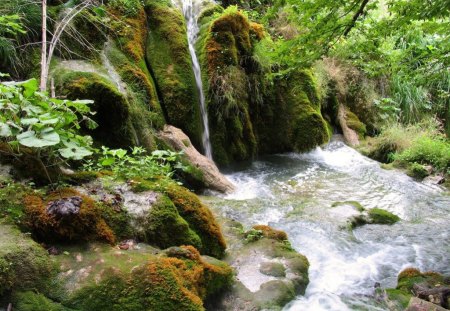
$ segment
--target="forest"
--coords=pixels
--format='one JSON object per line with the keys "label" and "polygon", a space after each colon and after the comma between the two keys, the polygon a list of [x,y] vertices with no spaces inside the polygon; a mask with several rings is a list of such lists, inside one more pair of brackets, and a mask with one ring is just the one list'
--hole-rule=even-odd
{"label": "forest", "polygon": [[268,310],[300,311],[343,310],[450,310],[450,30],[450,0],[2,0],[0,4],[0,311],[97,311],[172,310],[245,311]]}

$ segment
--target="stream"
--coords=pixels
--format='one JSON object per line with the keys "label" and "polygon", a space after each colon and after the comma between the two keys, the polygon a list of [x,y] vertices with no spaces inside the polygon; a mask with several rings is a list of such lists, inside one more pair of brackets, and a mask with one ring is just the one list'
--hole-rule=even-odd
{"label": "stream", "polygon": [[[204,196],[203,200],[219,215],[240,221],[248,228],[256,224],[267,224],[277,229],[286,231],[293,246],[297,251],[307,256],[310,262],[310,281],[305,296],[300,296],[285,307],[285,311],[318,310],[387,310],[372,298],[375,283],[379,282],[383,288],[395,287],[398,273],[404,268],[413,266],[423,271],[431,270],[450,275],[450,195],[437,186],[427,185],[415,181],[401,172],[381,169],[379,163],[365,157],[336,139],[327,146],[305,154],[290,153],[264,157],[252,163],[250,167],[226,175],[237,187],[237,192],[227,196]],[[388,210],[401,217],[401,221],[393,225],[366,225],[353,230],[345,229],[346,211],[332,206],[335,201],[359,201],[367,209],[376,207]]]}

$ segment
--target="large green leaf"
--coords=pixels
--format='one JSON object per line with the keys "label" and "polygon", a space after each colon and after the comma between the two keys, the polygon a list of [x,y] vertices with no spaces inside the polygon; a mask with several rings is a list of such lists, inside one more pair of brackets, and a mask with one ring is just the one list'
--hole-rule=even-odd
{"label": "large green leaf", "polygon": [[20,83],[19,85],[23,87],[24,89],[23,93],[26,98],[31,97],[38,89],[38,83],[36,79],[31,79]]}
{"label": "large green leaf", "polygon": [[60,142],[60,138],[57,132],[52,128],[48,128],[43,130],[37,135],[35,131],[28,131],[21,134],[17,135],[18,140],[21,145],[29,147],[39,148],[56,145]]}

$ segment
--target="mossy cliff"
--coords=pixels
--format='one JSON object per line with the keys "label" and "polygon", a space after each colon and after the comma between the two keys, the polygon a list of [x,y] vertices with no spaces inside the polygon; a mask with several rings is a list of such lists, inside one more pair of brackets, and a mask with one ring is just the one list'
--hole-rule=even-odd
{"label": "mossy cliff", "polygon": [[149,27],[146,50],[146,59],[151,69],[157,85],[160,97],[161,103],[165,111],[168,123],[182,129],[190,138],[194,145],[198,148],[201,146],[202,125],[199,104],[199,97],[192,68],[192,63],[188,45],[185,20],[181,12],[181,10],[171,5],[169,1],[163,1],[149,0],[145,2],[145,9],[147,13],[148,29]]}
{"label": "mossy cliff", "polygon": [[[288,73],[277,73],[275,69],[265,67],[255,54],[255,47],[267,36],[262,25],[250,22],[245,13],[232,6],[224,10],[218,7],[207,9],[201,16],[201,35],[197,46],[201,58],[208,98],[208,109],[214,158],[219,164],[227,164],[235,161],[251,159],[258,153],[264,153],[290,151],[307,151],[328,141],[330,137],[330,132],[326,123],[321,114],[320,97],[317,84],[310,70],[295,70]],[[276,78],[271,79],[267,77],[275,73]]]}

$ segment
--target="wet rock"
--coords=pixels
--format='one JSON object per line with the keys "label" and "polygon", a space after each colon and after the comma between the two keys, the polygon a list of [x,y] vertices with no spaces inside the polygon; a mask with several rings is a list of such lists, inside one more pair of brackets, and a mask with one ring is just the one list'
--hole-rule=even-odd
{"label": "wet rock", "polygon": [[259,270],[261,273],[269,276],[280,277],[285,277],[286,275],[286,270],[285,266],[281,263],[277,262],[262,262],[260,265]]}
{"label": "wet rock", "polygon": [[433,175],[426,177],[423,181],[423,183],[431,185],[440,185],[444,183],[446,181],[444,176],[440,175]]}
{"label": "wet rock", "polygon": [[421,299],[416,297],[412,297],[410,300],[408,305],[405,311],[446,311],[449,310],[439,306],[427,301]]}
{"label": "wet rock", "polygon": [[51,215],[55,215],[57,217],[63,217],[78,214],[80,210],[82,199],[80,196],[71,196],[48,202],[46,210],[47,214]]}
{"label": "wet rock", "polygon": [[51,247],[47,249],[47,251],[49,255],[53,255],[55,256],[60,254],[61,253],[59,249],[57,247],[53,246],[51,246]]}
{"label": "wet rock", "polygon": [[214,162],[201,154],[194,148],[188,136],[183,133],[180,129],[169,125],[165,125],[163,131],[159,131],[158,137],[176,151],[183,151],[188,162],[201,171],[203,177],[203,181],[206,187],[220,192],[227,193],[234,191],[234,185],[221,174]]}
{"label": "wet rock", "polygon": [[285,232],[266,226],[255,226],[249,231],[242,233],[242,227],[235,221],[227,221],[225,227],[225,234],[229,246],[227,260],[236,270],[236,283],[229,292],[209,308],[213,310],[259,310],[263,309],[278,310],[298,295],[304,294],[309,280],[308,275],[309,263],[305,256],[301,255],[291,248]]}
{"label": "wet rock", "polygon": [[447,308],[449,307],[448,303],[448,299],[450,298],[450,286],[443,286],[439,284],[433,287],[426,283],[419,283],[413,285],[413,292],[418,298],[426,300],[440,306]]}
{"label": "wet rock", "polygon": [[129,239],[127,240],[121,241],[118,246],[120,250],[129,250],[133,249],[137,247],[136,245],[137,245],[136,241],[131,239]]}

